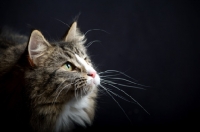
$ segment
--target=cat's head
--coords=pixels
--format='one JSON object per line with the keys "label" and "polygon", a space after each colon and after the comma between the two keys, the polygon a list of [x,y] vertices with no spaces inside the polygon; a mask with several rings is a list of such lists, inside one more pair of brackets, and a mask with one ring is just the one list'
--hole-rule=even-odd
{"label": "cat's head", "polygon": [[100,78],[93,66],[84,44],[86,40],[84,34],[81,33],[77,27],[77,22],[74,22],[71,26],[66,36],[61,41],[53,42],[48,42],[45,38],[40,31],[36,30],[32,31],[29,41],[28,45],[28,49],[29,63],[31,67],[26,74],[26,85],[28,89],[30,96],[31,101],[33,106],[44,105],[53,103],[56,104],[62,104],[67,102],[74,98],[78,99],[91,94],[96,93],[97,87],[100,83]]}

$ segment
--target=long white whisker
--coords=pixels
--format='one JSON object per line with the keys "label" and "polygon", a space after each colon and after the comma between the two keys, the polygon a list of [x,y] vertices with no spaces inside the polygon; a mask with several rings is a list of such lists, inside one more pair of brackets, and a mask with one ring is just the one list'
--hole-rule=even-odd
{"label": "long white whisker", "polygon": [[96,40],[90,42],[86,45],[86,49],[87,48],[93,44],[93,43],[98,42],[100,43],[102,41]]}
{"label": "long white whisker", "polygon": [[[142,85],[129,80],[122,78],[110,78],[108,79],[117,80],[121,80],[134,84],[145,87],[149,87],[148,86]],[[144,88],[143,87],[143,89],[144,89]]]}
{"label": "long white whisker", "polygon": [[134,79],[123,72],[115,70],[107,70],[103,72],[98,73],[100,74],[105,73],[116,72],[121,74],[125,76],[134,80],[136,79]]}
{"label": "long white whisker", "polygon": [[106,80],[100,79],[104,82],[107,82],[113,84],[115,84],[121,86],[133,88],[141,89],[145,90],[145,89],[140,87],[128,85],[116,83],[112,81],[108,80]]}
{"label": "long white whisker", "polygon": [[109,95],[111,98],[112,96],[112,98],[117,104],[121,109],[125,115],[131,123],[132,124],[131,120],[130,119],[124,110],[119,103],[118,101],[117,103],[117,101],[108,91],[104,86],[100,85]]}
{"label": "long white whisker", "polygon": [[115,70],[107,70],[103,72],[98,73],[100,74],[98,75],[103,74],[107,73],[105,74],[110,73],[116,72],[114,73],[119,73],[135,81],[137,81],[137,80],[129,76],[123,72]]}
{"label": "long white whisker", "polygon": [[[101,95],[99,94],[104,95],[108,93],[105,93],[105,90],[100,88],[98,89],[99,95]],[[108,88],[107,87],[107,89],[108,89]]]}
{"label": "long white whisker", "polygon": [[[136,103],[131,101],[130,101],[123,97],[110,90],[108,90],[109,89],[104,86],[108,91],[114,95],[126,101],[132,103]],[[105,83],[104,82],[104,84],[105,84]]]}
{"label": "long white whisker", "polygon": [[59,84],[58,88],[55,90],[58,91],[59,89],[66,80],[65,80],[60,83],[62,84]]}
{"label": "long white whisker", "polygon": [[111,84],[106,84],[111,86],[122,92],[129,97],[137,104],[147,113],[150,115],[147,111],[148,110],[144,109],[144,107],[139,103],[131,96],[124,91],[115,86]]}
{"label": "long white whisker", "polygon": [[[72,83],[71,83],[67,85],[62,88],[59,92],[55,99],[52,103],[55,103],[58,97],[62,91],[64,89],[68,86],[74,84]],[[67,91],[68,93],[69,88]]]}
{"label": "long white whisker", "polygon": [[[61,82],[56,90],[56,94],[60,88],[63,84],[63,83],[67,81],[65,80]],[[55,103],[55,99],[52,103],[52,104]],[[58,93],[56,97],[57,99],[58,95]],[[54,93],[53,92],[53,94],[54,94]]]}
{"label": "long white whisker", "polygon": [[62,21],[56,18],[53,18],[60,22],[69,27],[71,27],[69,25]]}
{"label": "long white whisker", "polygon": [[100,75],[100,77],[105,77],[106,78],[114,76],[120,75],[122,74],[115,74],[111,75]]}
{"label": "long white whisker", "polygon": [[108,34],[111,34],[106,31],[101,29],[91,29],[89,30],[83,35],[87,36],[85,35],[91,31],[102,31]]}

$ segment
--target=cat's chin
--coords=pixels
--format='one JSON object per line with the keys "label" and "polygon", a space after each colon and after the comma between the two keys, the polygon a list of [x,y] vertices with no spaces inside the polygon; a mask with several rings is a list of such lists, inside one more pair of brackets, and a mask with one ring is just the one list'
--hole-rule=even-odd
{"label": "cat's chin", "polygon": [[100,78],[98,74],[97,74],[95,78],[94,79],[94,83],[96,86],[100,85]]}

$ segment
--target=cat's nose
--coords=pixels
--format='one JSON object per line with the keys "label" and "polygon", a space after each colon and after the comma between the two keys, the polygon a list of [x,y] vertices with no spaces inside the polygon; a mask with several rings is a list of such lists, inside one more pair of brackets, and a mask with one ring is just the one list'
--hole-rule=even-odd
{"label": "cat's nose", "polygon": [[94,79],[96,75],[96,71],[91,71],[93,72],[90,72],[86,75],[93,77]]}

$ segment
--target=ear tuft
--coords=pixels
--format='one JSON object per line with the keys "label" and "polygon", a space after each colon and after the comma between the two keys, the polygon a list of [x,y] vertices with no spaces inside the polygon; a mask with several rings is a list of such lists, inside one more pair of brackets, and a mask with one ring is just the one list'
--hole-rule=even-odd
{"label": "ear tuft", "polygon": [[85,43],[85,38],[84,34],[81,33],[77,27],[77,22],[75,21],[71,26],[65,38],[65,41],[68,42],[76,41],[76,42],[81,44]]}
{"label": "ear tuft", "polygon": [[46,40],[40,31],[36,30],[32,31],[29,42],[28,47],[29,57],[29,61],[32,61],[33,64],[37,65],[37,58],[43,55],[49,46],[51,46]]}

